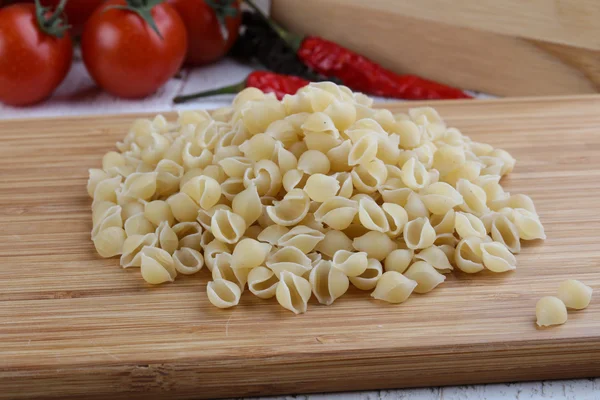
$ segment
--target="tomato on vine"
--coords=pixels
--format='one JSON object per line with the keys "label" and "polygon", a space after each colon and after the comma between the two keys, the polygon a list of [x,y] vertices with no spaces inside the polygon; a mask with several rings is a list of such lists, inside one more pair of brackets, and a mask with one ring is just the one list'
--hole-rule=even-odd
{"label": "tomato on vine", "polygon": [[[69,0],[64,9],[69,25],[71,25],[71,33],[73,36],[77,36],[81,34],[83,30],[85,22],[87,21],[92,14],[105,0]],[[43,0],[42,4],[55,7],[59,4],[60,0]]]}
{"label": "tomato on vine", "polygon": [[229,51],[238,37],[241,21],[240,4],[238,0],[167,0],[178,12],[185,23],[188,37],[188,49],[186,59],[187,64],[196,66],[211,63],[220,59]]}
{"label": "tomato on vine", "polygon": [[81,41],[82,56],[88,71],[97,84],[112,95],[128,98],[140,98],[150,95],[161,87],[178,72],[184,60],[187,48],[187,37],[184,24],[176,10],[161,0],[109,0],[94,12],[85,26]]}
{"label": "tomato on vine", "polygon": [[65,78],[70,68],[73,55],[72,42],[68,32],[68,27],[63,21],[62,16],[66,0],[62,0],[58,7],[53,12],[48,8],[43,6],[36,0],[36,4],[16,4],[0,9],[0,102],[16,106],[23,106],[40,102],[49,96]]}

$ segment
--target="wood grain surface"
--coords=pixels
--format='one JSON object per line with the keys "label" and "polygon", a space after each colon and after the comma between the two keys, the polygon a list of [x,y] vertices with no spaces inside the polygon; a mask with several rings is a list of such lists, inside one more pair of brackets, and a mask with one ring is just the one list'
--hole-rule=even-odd
{"label": "wood grain surface", "polygon": [[[100,259],[90,241],[91,211],[85,188],[88,167],[99,167],[102,155],[124,136],[133,116],[112,116],[0,122],[0,399],[50,398],[125,399],[183,399],[387,388],[582,377],[600,375],[600,304],[597,293],[588,309],[570,313],[567,324],[548,329],[535,328],[534,306],[539,297],[555,294],[560,281],[569,278],[579,279],[600,292],[600,96],[571,97],[434,103],[447,121],[475,139],[505,148],[518,159],[516,170],[503,182],[509,191],[533,197],[549,239],[527,244],[518,258],[518,268],[514,273],[457,275],[428,295],[415,295],[402,305],[388,305],[370,299],[367,293],[353,290],[328,308],[311,300],[307,315],[295,316],[272,300],[264,301],[244,292],[240,305],[227,311],[211,307],[205,294],[208,271],[154,288],[144,283],[136,269],[121,270],[116,259]],[[404,110],[415,103],[386,105],[395,111]]]}
{"label": "wood grain surface", "polygon": [[275,19],[294,32],[325,37],[369,57],[398,73],[412,73],[462,88],[503,96],[550,95],[596,93],[600,87],[600,36],[592,34],[600,25],[593,22],[600,13],[600,2],[592,0],[535,0],[531,1],[511,0],[506,1],[486,0],[410,0],[406,1],[384,0],[273,0],[272,13]]}

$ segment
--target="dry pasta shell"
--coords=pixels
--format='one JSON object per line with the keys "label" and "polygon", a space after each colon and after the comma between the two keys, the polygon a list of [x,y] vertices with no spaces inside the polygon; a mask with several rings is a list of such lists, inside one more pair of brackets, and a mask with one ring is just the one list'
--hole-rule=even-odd
{"label": "dry pasta shell", "polygon": [[396,304],[402,303],[407,300],[410,295],[417,286],[417,282],[411,280],[399,273],[394,271],[389,271],[382,274],[378,281],[375,289],[371,295],[374,299],[381,300],[391,303]]}
{"label": "dry pasta shell", "polygon": [[319,303],[326,305],[330,305],[347,291],[349,286],[349,281],[347,276],[340,270],[333,267],[331,262],[323,260],[320,260],[310,272],[309,281],[313,292]]}
{"label": "dry pasta shell", "polygon": [[307,304],[312,292],[311,285],[307,280],[288,271],[283,271],[276,289],[276,297],[281,306],[297,314],[304,313],[307,309]]}

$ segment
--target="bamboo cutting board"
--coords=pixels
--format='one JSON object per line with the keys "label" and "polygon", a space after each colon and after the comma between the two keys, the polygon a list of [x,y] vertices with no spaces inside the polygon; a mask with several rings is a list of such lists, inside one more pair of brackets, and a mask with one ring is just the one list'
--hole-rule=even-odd
{"label": "bamboo cutting board", "polygon": [[[144,283],[135,269],[121,270],[116,259],[100,259],[90,242],[91,216],[85,185],[88,168],[100,166],[101,156],[124,136],[132,116],[9,121],[0,122],[0,399],[69,398],[103,399],[204,398],[439,385],[581,377],[600,375],[600,301],[598,292],[587,310],[569,313],[569,323],[549,329],[535,328],[534,305],[541,296],[555,294],[561,280],[576,277],[600,292],[600,96],[434,103],[449,123],[478,140],[505,148],[518,159],[516,170],[503,182],[509,191],[529,194],[534,199],[549,239],[525,245],[516,272],[503,274],[456,275],[428,295],[414,295],[402,305],[389,305],[370,300],[368,293],[352,290],[329,308],[311,301],[308,314],[296,316],[280,307],[274,299],[265,302],[245,292],[240,305],[227,311],[213,308],[206,299],[207,271],[155,288]],[[409,104],[389,104],[394,111],[403,111]]]}

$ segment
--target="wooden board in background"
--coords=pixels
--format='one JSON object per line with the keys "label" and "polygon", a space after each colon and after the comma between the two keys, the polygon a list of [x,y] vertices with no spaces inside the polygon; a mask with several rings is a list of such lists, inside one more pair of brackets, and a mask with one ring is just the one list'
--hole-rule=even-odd
{"label": "wooden board in background", "polygon": [[[569,323],[549,329],[535,329],[534,306],[539,297],[554,294],[561,280],[576,277],[600,292],[600,96],[434,103],[449,123],[478,140],[508,149],[518,160],[516,170],[503,182],[509,191],[526,193],[534,199],[549,239],[527,245],[518,257],[519,268],[513,273],[464,275],[452,278],[427,296],[415,295],[402,305],[388,305],[370,299],[368,293],[353,290],[329,308],[311,301],[307,315],[296,316],[280,307],[274,299],[263,301],[246,292],[239,306],[225,311],[210,306],[205,293],[208,271],[154,288],[144,283],[136,269],[121,270],[116,259],[98,258],[89,237],[91,226],[90,200],[86,193],[87,168],[100,166],[101,156],[123,137],[133,116],[103,116],[42,120],[0,121],[0,399],[50,398],[125,399],[185,399],[511,381],[593,376],[600,374],[600,302],[597,294],[587,310],[569,313]],[[396,112],[418,103],[387,104]]]}
{"label": "wooden board in background", "polygon": [[568,0],[558,1],[544,0],[528,1],[464,0],[458,1],[436,0],[376,0],[372,1],[350,0],[273,0],[272,13],[275,19],[295,32],[325,37],[368,57],[399,73],[412,73],[462,88],[503,96],[551,95],[599,92],[600,84],[600,37],[592,32],[599,30],[600,2],[592,0]]}

